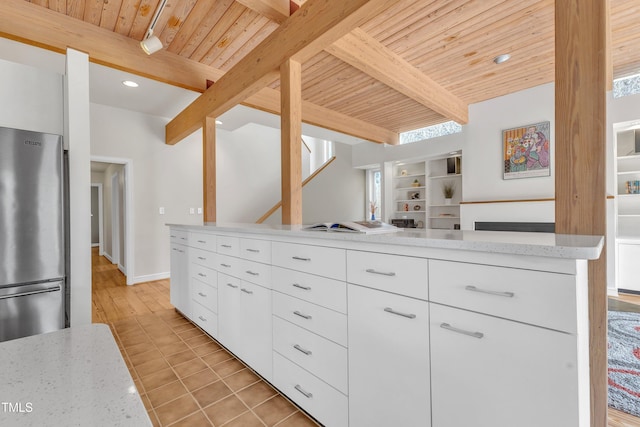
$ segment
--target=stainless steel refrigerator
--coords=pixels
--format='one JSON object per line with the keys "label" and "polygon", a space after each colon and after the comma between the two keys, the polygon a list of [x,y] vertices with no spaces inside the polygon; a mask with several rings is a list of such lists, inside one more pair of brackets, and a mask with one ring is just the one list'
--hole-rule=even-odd
{"label": "stainless steel refrigerator", "polygon": [[65,266],[64,191],[62,136],[0,127],[0,342],[26,336],[57,330],[64,327]]}

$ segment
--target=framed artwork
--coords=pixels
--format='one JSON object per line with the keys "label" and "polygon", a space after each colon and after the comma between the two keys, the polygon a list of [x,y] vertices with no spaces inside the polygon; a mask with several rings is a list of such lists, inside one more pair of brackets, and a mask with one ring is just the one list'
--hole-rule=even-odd
{"label": "framed artwork", "polygon": [[503,130],[502,133],[504,169],[503,179],[510,179],[534,177],[550,176],[550,122],[546,121],[521,127]]}

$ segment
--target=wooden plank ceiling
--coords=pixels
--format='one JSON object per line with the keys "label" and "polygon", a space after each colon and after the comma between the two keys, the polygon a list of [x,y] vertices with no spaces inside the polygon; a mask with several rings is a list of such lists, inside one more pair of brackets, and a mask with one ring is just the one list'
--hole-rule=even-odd
{"label": "wooden plank ceiling", "polygon": [[[361,25],[359,31],[400,57],[466,105],[552,81],[554,77],[554,0],[398,0],[394,5]],[[155,27],[154,35],[159,37],[167,52],[215,68],[219,76],[229,70],[275,30],[285,18],[281,11],[268,10],[264,5],[287,4],[287,0],[169,0]],[[449,119],[417,100],[342,61],[332,49],[327,49],[303,63],[302,96],[304,101],[354,119],[397,133],[439,123]],[[32,3],[138,41],[143,38],[160,0],[31,0]],[[640,25],[636,22],[640,12],[639,0],[611,0],[612,55],[614,78],[640,73]],[[501,65],[493,64],[493,57],[508,52],[513,59]],[[297,0],[290,5],[294,11],[302,1]],[[153,76],[163,81],[172,81],[165,76]],[[279,80],[269,86],[279,90]]]}

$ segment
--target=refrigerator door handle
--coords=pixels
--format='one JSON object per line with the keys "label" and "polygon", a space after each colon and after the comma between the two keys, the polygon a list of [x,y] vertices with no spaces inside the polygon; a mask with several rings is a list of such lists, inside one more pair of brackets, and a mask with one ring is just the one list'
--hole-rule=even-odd
{"label": "refrigerator door handle", "polygon": [[20,297],[31,295],[39,294],[42,293],[60,291],[61,289],[61,285],[57,285],[55,286],[42,289],[24,292],[21,293],[11,294],[0,295],[0,300],[11,298]]}

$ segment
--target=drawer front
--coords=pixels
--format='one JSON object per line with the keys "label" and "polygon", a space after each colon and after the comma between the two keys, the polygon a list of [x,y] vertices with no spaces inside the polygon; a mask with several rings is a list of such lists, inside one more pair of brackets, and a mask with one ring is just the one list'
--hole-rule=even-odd
{"label": "drawer front", "polygon": [[218,293],[217,288],[213,287],[202,282],[196,279],[191,278],[191,299],[196,302],[200,304],[214,313],[218,313]]}
{"label": "drawer front", "polygon": [[346,348],[277,317],[273,317],[273,349],[295,363],[318,377],[343,393],[348,395],[348,373],[347,352]]}
{"label": "drawer front", "polygon": [[429,272],[430,293],[431,301],[474,311],[576,334],[576,291],[575,276],[570,275],[474,264],[435,260],[431,260]]}
{"label": "drawer front", "polygon": [[240,253],[240,246],[239,241],[241,240],[237,237],[225,236],[216,236],[216,247],[217,253],[222,254],[233,256],[238,256]]}
{"label": "drawer front", "polygon": [[347,251],[347,281],[351,283],[424,300],[428,300],[428,259],[357,251]]}
{"label": "drawer front", "polygon": [[214,252],[216,251],[216,236],[212,234],[203,233],[195,232],[189,232],[188,240],[189,242],[189,246],[192,247],[209,251]]}
{"label": "drawer front", "polygon": [[272,286],[275,290],[318,305],[346,314],[347,310],[346,285],[345,282],[278,267],[272,267]]}
{"label": "drawer front", "polygon": [[247,281],[260,285],[267,288],[271,288],[271,266],[266,264],[256,262],[243,259],[240,262],[240,278]]}
{"label": "drawer front", "polygon": [[216,268],[216,254],[212,252],[200,249],[194,248],[189,248],[189,258],[191,263],[201,265],[208,268]]}
{"label": "drawer front", "polygon": [[191,310],[193,316],[192,320],[206,332],[212,336],[217,338],[218,326],[218,320],[217,315],[210,310],[198,303],[193,303]]}
{"label": "drawer front", "polygon": [[258,262],[269,264],[271,263],[271,242],[272,241],[240,238],[240,257],[246,259]]}
{"label": "drawer front", "polygon": [[275,385],[288,397],[308,412],[325,426],[338,427],[348,427],[348,401],[346,396],[274,351],[274,373],[273,380]]}
{"label": "drawer front", "polygon": [[340,280],[345,280],[346,276],[346,263],[345,250],[341,249],[288,243],[272,242],[273,261],[273,265]]}
{"label": "drawer front", "polygon": [[343,314],[325,308],[278,292],[273,292],[273,314],[299,326],[346,347],[348,342],[347,335],[347,316]]}
{"label": "drawer front", "polygon": [[216,271],[206,267],[196,264],[190,264],[191,277],[214,287],[217,287],[217,275]]}
{"label": "drawer front", "polygon": [[170,229],[170,242],[172,243],[176,243],[186,245],[188,244],[188,232],[183,230],[180,230]]}
{"label": "drawer front", "polygon": [[216,254],[216,270],[222,273],[236,277],[240,278],[241,266],[241,260],[238,258],[224,255]]}

